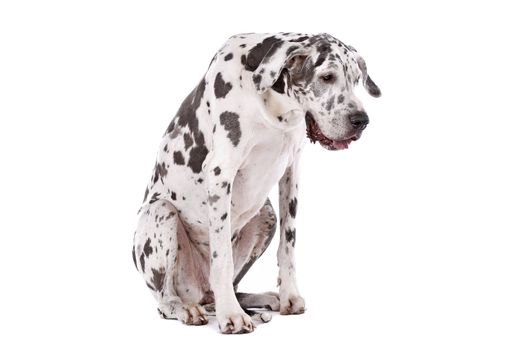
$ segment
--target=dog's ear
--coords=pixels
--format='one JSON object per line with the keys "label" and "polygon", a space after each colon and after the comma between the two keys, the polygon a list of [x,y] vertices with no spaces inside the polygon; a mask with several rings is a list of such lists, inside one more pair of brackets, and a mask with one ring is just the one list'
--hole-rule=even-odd
{"label": "dog's ear", "polygon": [[281,76],[283,69],[288,69],[292,72],[301,70],[304,62],[308,54],[303,44],[299,42],[285,42],[279,41],[272,44],[265,43],[266,39],[262,43],[257,45],[251,49],[247,57],[245,66],[247,70],[253,71],[252,79],[255,87],[258,93],[262,94],[274,85]]}
{"label": "dog's ear", "polygon": [[379,97],[381,96],[381,92],[379,88],[370,77],[368,74],[367,69],[366,63],[362,57],[358,55],[357,60],[357,62],[362,75],[363,85],[369,94],[374,97]]}

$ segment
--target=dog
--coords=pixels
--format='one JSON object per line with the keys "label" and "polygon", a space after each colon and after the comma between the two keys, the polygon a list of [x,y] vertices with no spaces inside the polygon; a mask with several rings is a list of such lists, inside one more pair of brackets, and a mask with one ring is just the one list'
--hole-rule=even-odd
{"label": "dog", "polygon": [[[261,34],[250,33],[232,36],[214,56],[204,77],[183,102],[164,134],[150,181],[145,192],[134,240],[132,253],[135,266],[158,302],[158,311],[162,318],[179,320],[188,325],[202,325],[208,322],[205,306],[213,306],[221,333],[251,333],[255,327],[249,309],[268,309],[285,314],[302,314],[305,310],[305,303],[298,290],[295,271],[294,250],[296,239],[295,223],[298,204],[298,160],[307,137],[330,150],[340,150],[359,139],[369,120],[360,100],[354,95],[354,88],[360,80],[370,96],[380,97],[381,91],[368,75],[365,61],[354,48],[327,34],[310,35],[295,33]],[[236,293],[239,282],[269,245],[276,230],[277,217],[267,195],[277,182],[279,190],[280,235],[278,251],[279,293],[248,294]],[[269,321],[268,313],[258,314],[263,321]]]}

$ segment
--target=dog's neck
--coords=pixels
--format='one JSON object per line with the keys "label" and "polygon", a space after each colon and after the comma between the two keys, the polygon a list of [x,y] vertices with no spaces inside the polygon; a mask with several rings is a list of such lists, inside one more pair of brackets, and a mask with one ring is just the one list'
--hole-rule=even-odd
{"label": "dog's neck", "polygon": [[277,92],[272,89],[270,89],[260,95],[262,114],[266,123],[273,127],[286,131],[294,129],[300,125],[304,124],[305,112],[302,107],[294,98],[289,96],[284,93],[282,94]]}

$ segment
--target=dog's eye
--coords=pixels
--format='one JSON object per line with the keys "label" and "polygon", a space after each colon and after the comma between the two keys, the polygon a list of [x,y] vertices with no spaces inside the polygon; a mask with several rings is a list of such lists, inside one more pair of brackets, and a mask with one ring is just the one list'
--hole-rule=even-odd
{"label": "dog's eye", "polygon": [[326,83],[328,83],[333,82],[335,78],[333,74],[326,74],[321,76],[321,80]]}

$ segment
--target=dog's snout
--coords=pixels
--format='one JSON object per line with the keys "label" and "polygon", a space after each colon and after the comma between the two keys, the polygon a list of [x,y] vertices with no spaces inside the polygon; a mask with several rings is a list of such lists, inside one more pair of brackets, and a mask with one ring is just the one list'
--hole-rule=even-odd
{"label": "dog's snout", "polygon": [[353,127],[358,130],[364,130],[369,122],[369,120],[368,115],[364,112],[359,112],[352,114],[349,116],[350,122]]}

